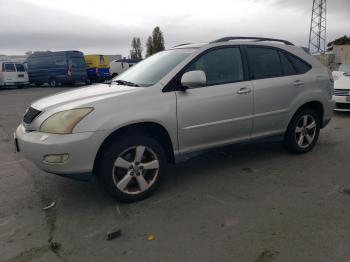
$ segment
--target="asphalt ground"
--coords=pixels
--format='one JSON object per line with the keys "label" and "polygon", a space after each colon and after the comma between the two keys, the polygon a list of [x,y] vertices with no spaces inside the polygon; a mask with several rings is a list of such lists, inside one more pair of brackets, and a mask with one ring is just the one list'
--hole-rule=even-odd
{"label": "asphalt ground", "polygon": [[[279,143],[269,142],[228,147],[210,152],[170,168],[160,189],[149,199],[134,204],[121,204],[109,196],[96,180],[89,182],[76,181],[43,172],[19,154],[14,153],[12,133],[21,121],[24,112],[31,102],[41,97],[72,88],[45,88],[12,89],[0,90],[0,261],[202,261],[266,261],[350,261],[350,113],[335,114],[331,122],[321,133],[319,142],[313,151],[304,155],[292,155],[287,153]],[[106,240],[106,232],[117,229],[122,233],[111,241]],[[57,204],[47,211],[41,209],[53,202]]]}

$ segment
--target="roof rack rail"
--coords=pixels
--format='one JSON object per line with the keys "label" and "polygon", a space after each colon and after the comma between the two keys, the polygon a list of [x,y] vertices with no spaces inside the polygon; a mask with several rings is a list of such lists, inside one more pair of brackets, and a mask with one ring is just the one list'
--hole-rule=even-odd
{"label": "roof rack rail", "polygon": [[215,40],[209,43],[214,43],[225,42],[233,40],[249,40],[264,41],[268,41],[279,42],[283,43],[287,45],[293,45],[294,47],[294,44],[286,40],[276,39],[272,38],[256,37],[245,37],[236,36],[232,37],[225,37]]}
{"label": "roof rack rail", "polygon": [[176,47],[187,45],[191,44],[193,43],[185,43],[181,44],[173,46],[173,48]]}

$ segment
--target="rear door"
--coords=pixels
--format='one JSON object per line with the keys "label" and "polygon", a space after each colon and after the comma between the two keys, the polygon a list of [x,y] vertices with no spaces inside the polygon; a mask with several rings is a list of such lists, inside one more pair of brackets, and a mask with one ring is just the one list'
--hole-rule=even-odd
{"label": "rear door", "polygon": [[284,132],[289,113],[289,109],[293,99],[297,96],[301,89],[304,88],[304,83],[298,80],[295,69],[290,61],[283,55],[283,51],[277,48],[262,46],[247,46],[246,50],[250,71],[250,76],[254,90],[254,109],[253,132],[252,136],[256,137],[272,135]]}
{"label": "rear door", "polygon": [[176,92],[177,99],[178,135],[180,151],[183,153],[209,147],[231,143],[236,140],[249,139],[251,133],[253,105],[251,85],[250,81],[245,80],[241,51],[239,47],[223,47],[208,51],[197,58],[185,70],[185,72],[197,70],[201,70],[205,72],[207,79],[207,85],[202,87],[194,88]]}
{"label": "rear door", "polygon": [[70,56],[69,59],[69,69],[71,73],[72,81],[85,81],[87,77],[86,76],[86,65],[83,56]]}
{"label": "rear door", "polygon": [[7,83],[14,83],[19,82],[19,80],[15,65],[14,63],[4,63],[4,82]]}
{"label": "rear door", "polygon": [[15,64],[18,78],[18,82],[26,82],[26,84],[29,80],[28,79],[28,75],[23,64],[17,63]]}

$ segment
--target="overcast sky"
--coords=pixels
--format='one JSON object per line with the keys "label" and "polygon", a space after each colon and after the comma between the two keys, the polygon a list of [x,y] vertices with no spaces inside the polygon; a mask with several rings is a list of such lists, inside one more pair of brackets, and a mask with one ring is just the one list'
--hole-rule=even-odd
{"label": "overcast sky", "polygon": [[[121,54],[126,57],[129,53],[131,40],[134,35],[140,37],[143,45],[155,26],[159,25],[164,34],[166,47],[186,42],[208,42],[220,37],[237,35],[244,36],[261,36],[287,39],[299,45],[307,46],[311,14],[312,0],[217,0],[213,1],[173,0],[133,0],[25,0],[0,0],[0,54],[22,54],[29,50],[80,50],[86,53]],[[327,40],[330,41],[345,34],[350,35],[350,0],[327,0]]]}

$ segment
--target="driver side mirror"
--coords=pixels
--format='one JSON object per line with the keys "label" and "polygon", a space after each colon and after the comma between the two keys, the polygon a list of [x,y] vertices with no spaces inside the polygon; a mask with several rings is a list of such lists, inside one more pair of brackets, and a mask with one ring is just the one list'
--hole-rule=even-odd
{"label": "driver side mirror", "polygon": [[207,82],[205,72],[200,70],[195,70],[197,71],[191,71],[184,73],[181,79],[181,83],[182,87],[187,88],[193,88],[205,86]]}

